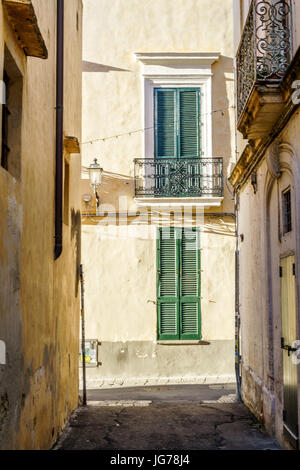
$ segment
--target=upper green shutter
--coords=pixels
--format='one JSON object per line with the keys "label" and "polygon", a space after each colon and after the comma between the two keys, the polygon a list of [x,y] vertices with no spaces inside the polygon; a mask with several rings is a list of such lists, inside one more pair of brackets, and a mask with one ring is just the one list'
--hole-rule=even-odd
{"label": "upper green shutter", "polygon": [[155,158],[197,158],[201,156],[200,119],[200,90],[195,88],[155,88]]}
{"label": "upper green shutter", "polygon": [[177,98],[175,89],[155,89],[155,157],[159,158],[168,157],[176,157],[176,142],[177,138],[176,127],[176,102]]}
{"label": "upper green shutter", "polygon": [[199,111],[200,103],[198,90],[188,89],[182,90],[178,89],[179,101],[179,112],[180,120],[179,133],[179,157],[185,157],[196,158],[200,156],[200,132]]}

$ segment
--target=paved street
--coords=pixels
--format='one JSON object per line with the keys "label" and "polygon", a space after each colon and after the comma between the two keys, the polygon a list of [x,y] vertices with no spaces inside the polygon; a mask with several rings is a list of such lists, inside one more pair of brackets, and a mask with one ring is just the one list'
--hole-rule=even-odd
{"label": "paved street", "polygon": [[93,390],[88,392],[88,406],[79,408],[73,415],[70,422],[56,446],[55,450],[167,450],[274,450],[279,449],[278,444],[264,432],[245,406],[236,402],[234,385],[174,385],[176,386],[143,387],[102,390]]}

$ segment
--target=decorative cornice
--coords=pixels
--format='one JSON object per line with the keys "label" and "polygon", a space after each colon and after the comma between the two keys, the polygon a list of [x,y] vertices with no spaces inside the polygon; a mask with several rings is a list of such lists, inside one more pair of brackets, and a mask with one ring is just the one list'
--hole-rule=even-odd
{"label": "decorative cornice", "polygon": [[280,170],[279,146],[277,142],[273,142],[270,146],[267,152],[266,160],[269,172],[272,178],[275,179],[279,178],[281,173]]}
{"label": "decorative cornice", "polygon": [[237,124],[238,129],[242,134],[244,138],[249,140],[262,138],[267,135],[271,131],[273,126],[284,107],[284,99],[283,92],[280,85],[276,86],[262,85],[255,85],[253,89],[247,104],[247,111],[242,113]]}
{"label": "decorative cornice", "polygon": [[156,52],[152,52],[150,53],[134,53],[136,60],[146,65],[174,65],[178,64],[182,65],[184,64],[188,65],[201,64],[210,66],[220,58],[220,52]]}
{"label": "decorative cornice", "polygon": [[215,207],[220,207],[223,201],[224,197],[212,197],[190,198],[179,198],[181,197],[173,198],[161,198],[141,197],[139,198],[137,197],[134,199],[138,207],[143,207],[169,209],[171,210],[175,208],[186,207],[204,208]]}

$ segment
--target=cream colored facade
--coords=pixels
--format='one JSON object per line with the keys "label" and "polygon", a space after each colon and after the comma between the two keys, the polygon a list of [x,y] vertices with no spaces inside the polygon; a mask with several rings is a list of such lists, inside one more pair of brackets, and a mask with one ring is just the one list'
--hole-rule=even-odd
{"label": "cream colored facade", "polygon": [[[40,0],[22,1],[0,3],[0,79],[5,67],[15,72],[23,83],[20,96],[22,113],[11,103],[15,77],[11,76],[10,101],[12,112],[10,135],[15,135],[15,142],[10,141],[11,152],[18,161],[18,169],[9,162],[8,170],[0,166],[0,337],[2,354],[0,354],[0,449],[48,449],[52,447],[71,413],[78,406],[78,340],[80,301],[79,272],[80,254],[80,195],[77,190],[81,167],[80,155],[71,155],[64,150],[64,170],[69,161],[69,183],[65,172],[63,242],[62,255],[54,262],[55,179],[56,35],[56,2]],[[64,134],[81,140],[81,88],[82,0],[68,0],[65,9],[65,40],[68,45],[65,50]],[[31,28],[29,36],[23,31],[24,21],[20,23],[18,15],[25,11],[27,21],[26,28]],[[20,41],[11,26],[18,29]],[[16,137],[18,132],[20,140],[18,149]]]}
{"label": "cream colored facade", "polygon": [[[182,0],[128,0],[86,0],[84,11],[83,85],[83,160],[82,197],[89,194],[92,199],[86,206],[83,202],[82,239],[82,259],[85,281],[86,338],[99,340],[98,360],[103,365],[87,368],[88,387],[154,383],[215,382],[234,382],[234,270],[235,226],[233,197],[225,183],[232,164],[235,160],[233,46],[233,19],[231,2]],[[134,158],[153,158],[153,88],[168,87],[200,87],[203,99],[202,126],[203,157],[222,157],[224,165],[224,197],[182,198],[155,198],[135,197]],[[157,279],[156,236],[158,227],[183,226],[182,210],[186,213],[183,223],[201,227],[201,341],[171,342],[157,341]],[[104,170],[102,185],[99,190],[100,208],[96,213],[94,195],[89,183],[86,168],[97,157]]]}
{"label": "cream colored facade", "polygon": [[[240,133],[237,140],[238,150],[238,161],[229,179],[235,188],[238,206],[239,274],[238,280],[239,286],[240,315],[241,329],[241,379],[243,400],[258,417],[264,422],[269,432],[275,435],[283,447],[298,446],[295,429],[291,438],[284,427],[290,425],[286,417],[286,411],[289,404],[285,394],[288,387],[293,388],[298,396],[298,405],[294,402],[292,412],[294,420],[299,422],[300,408],[299,365],[293,365],[294,373],[299,377],[292,383],[285,372],[284,360],[292,361],[292,353],[281,349],[281,339],[285,336],[284,329],[286,301],[283,289],[282,278],[285,274],[282,267],[286,260],[292,259],[295,264],[295,293],[291,284],[289,294],[291,301],[296,301],[295,311],[291,311],[296,328],[293,332],[293,341],[299,339],[300,328],[299,307],[299,196],[299,175],[300,155],[299,140],[300,124],[298,104],[293,102],[293,82],[299,78],[299,47],[300,43],[299,30],[300,23],[299,2],[291,1],[293,24],[291,31],[293,45],[292,52],[292,62],[289,69],[285,73],[279,89],[282,94],[282,107],[267,134],[251,141],[244,134],[245,140]],[[249,8],[250,2],[241,2],[235,1],[236,51],[242,32],[238,25],[244,25]],[[290,190],[291,200],[291,227],[285,228],[286,213],[283,196]],[[252,115],[255,125],[255,108],[249,100],[243,113],[247,117]],[[267,123],[268,117],[266,116],[257,129]]]}

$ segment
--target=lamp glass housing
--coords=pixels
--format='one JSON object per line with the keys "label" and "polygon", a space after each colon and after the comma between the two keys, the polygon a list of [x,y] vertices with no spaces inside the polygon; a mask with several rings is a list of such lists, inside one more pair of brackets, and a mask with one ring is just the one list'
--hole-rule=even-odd
{"label": "lamp glass housing", "polygon": [[94,163],[91,164],[88,170],[89,170],[89,178],[91,186],[95,189],[97,189],[101,184],[102,180],[102,176],[103,170],[100,166],[97,161],[97,159],[94,159]]}

